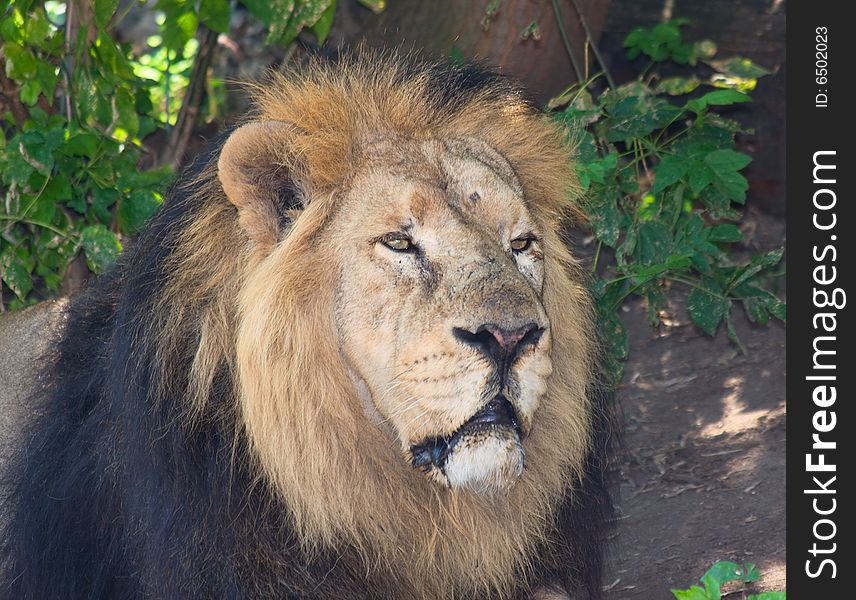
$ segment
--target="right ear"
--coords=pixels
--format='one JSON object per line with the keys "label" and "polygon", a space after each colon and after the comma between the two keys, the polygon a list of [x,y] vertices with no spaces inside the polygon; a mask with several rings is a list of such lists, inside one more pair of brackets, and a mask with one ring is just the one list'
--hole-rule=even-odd
{"label": "right ear", "polygon": [[272,249],[278,239],[281,230],[303,206],[301,192],[304,186],[299,180],[296,172],[296,162],[291,154],[289,140],[293,132],[292,126],[282,121],[258,121],[239,127],[228,138],[221,150],[218,162],[218,178],[228,199],[238,210],[239,223],[259,248]]}

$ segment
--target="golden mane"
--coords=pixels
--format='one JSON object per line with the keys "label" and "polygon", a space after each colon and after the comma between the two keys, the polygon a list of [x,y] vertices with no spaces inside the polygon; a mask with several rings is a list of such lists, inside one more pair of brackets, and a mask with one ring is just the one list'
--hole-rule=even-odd
{"label": "golden mane", "polygon": [[[408,597],[452,598],[491,592],[506,596],[514,578],[526,579],[532,557],[547,560],[558,506],[575,489],[589,447],[592,409],[587,395],[593,372],[593,319],[583,275],[561,240],[559,230],[575,185],[568,150],[557,127],[510,88],[492,82],[447,102],[442,89],[433,89],[432,65],[417,67],[406,58],[365,55],[341,60],[334,66],[317,60],[297,74],[276,75],[253,87],[256,109],[247,122],[275,121],[287,124],[289,135],[269,140],[259,154],[269,158],[271,168],[299,179],[304,207],[281,239],[251,239],[224,191],[223,175],[211,168],[192,184],[202,207],[189,217],[169,260],[173,277],[160,293],[156,321],[164,395],[181,376],[169,372],[177,350],[188,337],[199,339],[189,377],[188,424],[210,417],[207,399],[220,369],[232,373],[240,425],[248,436],[260,479],[284,501],[301,545],[309,551],[354,545],[365,558],[365,569],[382,569]],[[554,369],[536,426],[527,441],[526,469],[506,498],[491,499],[429,485],[404,461],[382,431],[368,421],[342,361],[331,316],[338,271],[348,267],[336,234],[328,225],[337,208],[338,193],[348,183],[361,143],[389,135],[415,139],[477,138],[500,152],[515,170],[530,210],[545,229],[545,307],[552,323]]]}

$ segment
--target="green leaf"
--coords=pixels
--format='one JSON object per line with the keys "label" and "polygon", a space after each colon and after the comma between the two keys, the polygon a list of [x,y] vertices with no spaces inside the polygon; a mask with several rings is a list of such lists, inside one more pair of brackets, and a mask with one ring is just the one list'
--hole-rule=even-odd
{"label": "green leaf", "polygon": [[110,209],[116,201],[118,197],[118,192],[114,189],[103,189],[95,187],[92,192],[92,201],[91,206],[93,215],[102,223],[107,224],[111,222],[112,216]]}
{"label": "green leaf", "polygon": [[624,238],[620,245],[616,249],[616,259],[619,265],[622,266],[627,263],[627,257],[632,255],[636,250],[638,239],[638,227],[629,227],[625,232]]}
{"label": "green leaf", "polygon": [[386,6],[386,0],[358,0],[359,3],[373,11],[375,14],[379,14],[385,10]]}
{"label": "green leaf", "polygon": [[125,197],[119,200],[117,212],[117,221],[123,234],[128,235],[132,235],[138,232],[146,222],[156,211],[160,204],[159,198],[150,192],[135,190]]}
{"label": "green leaf", "polygon": [[671,104],[662,98],[645,93],[638,95],[632,95],[619,100],[609,111],[609,118],[605,126],[605,133],[608,141],[622,141],[647,136],[656,130],[666,127],[682,114],[682,109]]}
{"label": "green leaf", "polygon": [[313,33],[320,44],[323,44],[327,38],[331,29],[337,5],[337,1],[333,0],[315,24],[311,28]]}
{"label": "green leaf", "polygon": [[[23,28],[21,27],[21,23],[16,22],[16,16],[14,12],[1,19],[0,22],[0,37],[2,37],[5,42],[18,44],[23,41]],[[0,11],[1,14],[6,11]],[[20,21],[24,21],[22,17]]]}
{"label": "green leaf", "polygon": [[719,581],[708,572],[700,580],[704,587],[707,597],[713,600],[721,600],[721,587]]}
{"label": "green leaf", "polygon": [[52,154],[56,147],[51,143],[52,139],[37,131],[28,131],[18,136],[18,148],[21,154],[26,161],[39,172],[45,175],[50,174],[54,164],[54,160]]}
{"label": "green leaf", "polygon": [[636,210],[636,216],[640,222],[650,221],[658,218],[661,212],[662,206],[662,199],[650,193],[648,193],[640,199],[639,203]]}
{"label": "green leaf", "polygon": [[620,235],[623,215],[617,204],[617,198],[614,190],[605,190],[602,195],[596,196],[587,204],[587,210],[592,228],[598,239],[611,247],[615,247]]}
{"label": "green leaf", "polygon": [[737,329],[734,328],[734,323],[731,319],[731,315],[730,314],[725,317],[725,333],[732,342],[740,349],[740,353],[744,355],[749,354],[749,352],[743,342],[737,334]]}
{"label": "green leaf", "polygon": [[23,259],[16,253],[12,247],[7,247],[0,255],[0,278],[19,299],[24,300],[32,289],[33,285],[30,273]]}
{"label": "green leaf", "polygon": [[709,92],[698,98],[692,99],[686,103],[685,108],[696,113],[701,113],[709,106],[720,106],[738,103],[751,102],[751,97],[741,92],[730,89],[723,89]]}
{"label": "green leaf", "polygon": [[82,215],[86,213],[87,205],[87,196],[83,193],[75,192],[70,200],[65,203],[66,205],[77,213]]}
{"label": "green leaf", "polygon": [[659,264],[664,264],[668,258],[672,254],[673,244],[673,237],[672,232],[668,225],[660,221],[649,221],[639,224],[639,238],[637,250],[638,258],[639,262],[644,265]]}
{"label": "green leaf", "polygon": [[98,145],[99,137],[90,132],[82,132],[73,135],[65,142],[61,148],[62,152],[68,153],[73,156],[84,156],[89,158],[93,158],[95,154]]}
{"label": "green leaf", "polygon": [[716,54],[718,49],[716,44],[710,40],[701,40],[693,44],[695,57],[705,59],[712,59]]}
{"label": "green leaf", "polygon": [[687,172],[691,164],[684,156],[678,155],[666,155],[660,161],[654,170],[656,176],[652,190],[653,194],[658,194],[666,188],[680,180]]}
{"label": "green leaf", "polygon": [[[42,197],[50,200],[46,203],[52,207],[55,201],[63,201],[71,199],[72,195],[72,189],[71,184],[68,178],[61,176],[51,177],[49,182],[45,187],[42,193]],[[37,216],[37,220],[50,221],[50,218],[40,218]]]}
{"label": "green leaf", "polygon": [[35,105],[42,90],[41,84],[35,80],[31,80],[23,83],[20,89],[20,96],[21,102],[28,106],[33,106]]}
{"label": "green leaf", "polygon": [[35,80],[40,84],[41,88],[47,99],[52,100],[55,94],[58,78],[56,66],[42,60],[38,60],[36,67],[36,76]]}
{"label": "green leaf", "polygon": [[712,600],[705,591],[705,590],[698,586],[693,586],[687,590],[682,590],[672,589],[671,592],[677,600]]}
{"label": "green leaf", "polygon": [[765,298],[755,297],[749,297],[743,299],[744,308],[750,321],[763,325],[769,322],[769,312],[767,309],[767,302]]}
{"label": "green leaf", "polygon": [[[194,9],[194,4],[183,0],[158,0],[156,7],[164,12],[165,18],[162,28],[162,43],[166,49],[181,53],[189,40],[193,38],[198,26],[198,16]],[[254,0],[260,6],[265,8],[279,0],[270,0],[266,2],[262,0]],[[269,24],[254,12],[247,1],[243,2],[264,23]]]}
{"label": "green leaf", "polygon": [[116,260],[122,248],[121,244],[114,233],[109,230],[104,225],[98,224],[86,227],[81,232],[82,244],[88,267],[91,271],[97,274],[106,271]]}
{"label": "green leaf", "polygon": [[728,286],[732,288],[738,288],[763,270],[771,268],[777,265],[782,259],[785,249],[783,247],[754,256],[749,264],[735,271],[734,279]]}
{"label": "green leaf", "polygon": [[653,327],[658,327],[661,321],[660,311],[666,310],[668,306],[667,298],[660,284],[656,282],[652,285],[645,286],[644,295],[646,299],[646,318],[649,324]]}
{"label": "green leaf", "polygon": [[635,272],[632,278],[634,285],[641,285],[659,276],[668,270],[668,266],[664,264],[656,264],[638,269],[634,269]]}
{"label": "green leaf", "polygon": [[37,71],[37,61],[35,57],[29,49],[18,44],[14,43],[5,43],[4,48],[6,73],[12,79],[20,82],[31,78],[35,76]]}
{"label": "green leaf", "polygon": [[167,166],[143,171],[137,171],[133,167],[122,172],[120,176],[120,187],[124,190],[132,190],[145,189],[151,191],[159,191],[167,187],[174,175],[173,171]]}
{"label": "green leaf", "polygon": [[118,0],[94,0],[93,4],[94,12],[94,19],[97,26],[102,29],[106,28],[112,16],[115,12],[118,6]]}
{"label": "green leaf", "polygon": [[744,239],[743,235],[737,226],[732,224],[719,224],[710,228],[708,235],[708,239],[712,242],[723,243],[734,243],[743,241]]}
{"label": "green leaf", "polygon": [[704,159],[705,164],[713,170],[713,182],[717,189],[729,199],[742,204],[745,200],[749,182],[738,171],[748,165],[751,159],[748,155],[727,149],[721,149],[710,153]]}
{"label": "green leaf", "polygon": [[[266,26],[270,26],[274,19],[274,15],[275,7],[279,6],[281,2],[274,0],[269,1],[259,0],[241,0],[241,3],[260,21]],[[290,8],[287,14],[290,14]]]}
{"label": "green leaf", "polygon": [[786,303],[775,297],[769,296],[766,300],[766,307],[769,312],[778,319],[784,323],[786,320]]}
{"label": "green leaf", "polygon": [[761,576],[761,574],[754,563],[746,563],[744,570],[745,573],[743,577],[743,581],[747,583],[759,580]]}
{"label": "green leaf", "polygon": [[666,23],[661,23],[650,29],[638,28],[631,32],[625,39],[623,44],[627,51],[628,58],[632,59],[642,54],[649,56],[654,62],[661,62],[670,58],[679,64],[695,63],[694,45],[683,43],[680,28],[688,21],[676,19]]}
{"label": "green leaf", "polygon": [[726,561],[719,561],[708,570],[703,577],[702,580],[706,578],[711,581],[716,582],[719,586],[734,581],[746,581],[747,570],[734,562]]}
{"label": "green leaf", "polygon": [[602,159],[595,159],[587,163],[581,164],[580,177],[587,177],[589,181],[603,184],[608,173],[611,173],[616,168],[618,156],[616,153],[611,153]]}
{"label": "green leaf", "polygon": [[[599,298],[596,304],[599,316],[598,323],[599,334],[604,350],[604,373],[612,383],[616,384],[620,381],[623,370],[623,362],[626,358],[628,353],[628,346],[627,331],[616,313],[616,309],[622,302],[627,293],[626,280],[622,280],[618,282],[596,282],[601,289]],[[598,292],[593,289],[593,294],[597,296]]]}
{"label": "green leaf", "polygon": [[710,186],[705,188],[700,196],[705,208],[708,212],[710,217],[717,219],[721,219],[738,220],[742,218],[740,212],[732,208],[732,202],[744,203],[745,199],[729,197],[719,186]]}
{"label": "green leaf", "polygon": [[139,116],[136,111],[135,101],[128,90],[124,88],[120,88],[116,92],[113,98],[113,105],[114,121],[116,126],[124,129],[129,137],[135,137],[139,129]]}
{"label": "green leaf", "polygon": [[231,10],[229,0],[201,0],[199,8],[199,19],[211,29],[219,33],[228,33],[229,29],[231,14]]}
{"label": "green leaf", "polygon": [[50,26],[45,15],[42,11],[36,10],[28,14],[25,25],[25,30],[26,40],[29,45],[41,48],[45,39],[50,34]]}
{"label": "green leaf", "polygon": [[687,256],[677,255],[670,255],[666,261],[666,265],[670,270],[677,271],[689,268],[691,264],[691,260]]}
{"label": "green leaf", "polygon": [[665,93],[674,96],[678,96],[687,94],[695,90],[701,83],[697,77],[674,77],[666,78],[657,83],[654,90],[658,93]]}
{"label": "green leaf", "polygon": [[[305,27],[310,27],[318,21],[327,9],[332,0],[303,0],[297,3],[286,26],[282,31],[279,41],[285,45],[290,44]],[[271,35],[279,29],[275,24],[272,28]]]}
{"label": "green leaf", "polygon": [[764,76],[769,75],[771,71],[758,65],[749,59],[744,57],[734,57],[729,59],[713,61],[709,61],[706,63],[723,74],[744,79],[757,79]]}
{"label": "green leaf", "polygon": [[692,160],[688,170],[688,180],[691,191],[696,196],[714,180],[714,172],[705,164],[697,160]]}
{"label": "green leaf", "polygon": [[718,285],[708,284],[715,289],[709,291],[704,289],[694,288],[688,297],[687,304],[688,310],[692,319],[703,331],[712,336],[716,333],[717,328],[730,307],[730,302],[727,298],[723,297],[720,289],[716,289]]}
{"label": "green leaf", "polygon": [[[124,52],[108,34],[100,31],[95,42],[96,55],[101,63],[102,61],[101,70],[103,76],[107,73],[113,77],[128,80],[134,79],[134,74],[129,62]],[[107,84],[108,80],[106,77],[102,79],[103,84]]]}

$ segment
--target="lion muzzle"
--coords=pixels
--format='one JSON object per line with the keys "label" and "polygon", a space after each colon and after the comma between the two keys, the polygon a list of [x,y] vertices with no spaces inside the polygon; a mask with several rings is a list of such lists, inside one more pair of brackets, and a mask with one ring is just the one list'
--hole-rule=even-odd
{"label": "lion muzzle", "polygon": [[503,395],[497,395],[450,436],[430,439],[411,447],[412,462],[413,466],[427,472],[434,470],[442,474],[450,488],[466,487],[478,492],[505,489],[512,485],[524,468],[524,452],[521,442],[522,432],[515,409]]}

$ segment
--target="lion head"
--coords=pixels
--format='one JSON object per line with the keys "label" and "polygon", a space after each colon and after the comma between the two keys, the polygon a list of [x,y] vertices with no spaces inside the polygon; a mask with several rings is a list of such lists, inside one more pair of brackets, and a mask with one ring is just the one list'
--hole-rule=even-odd
{"label": "lion head", "polygon": [[[229,135],[215,164],[194,184],[211,210],[188,226],[174,255],[178,271],[165,298],[206,297],[190,385],[201,413],[217,367],[226,362],[234,372],[240,418],[261,475],[282,500],[301,542],[309,550],[349,544],[368,556],[367,564],[386,566],[404,586],[430,598],[505,589],[531,569],[536,549],[547,549],[557,509],[581,478],[590,439],[591,407],[588,397],[593,349],[591,310],[581,273],[559,235],[574,184],[569,152],[555,126],[500,77],[459,71],[439,78],[436,66],[372,56],[341,60],[336,67],[317,62],[298,76],[276,77],[255,88],[256,112]],[[163,345],[183,332],[165,323]]]}

